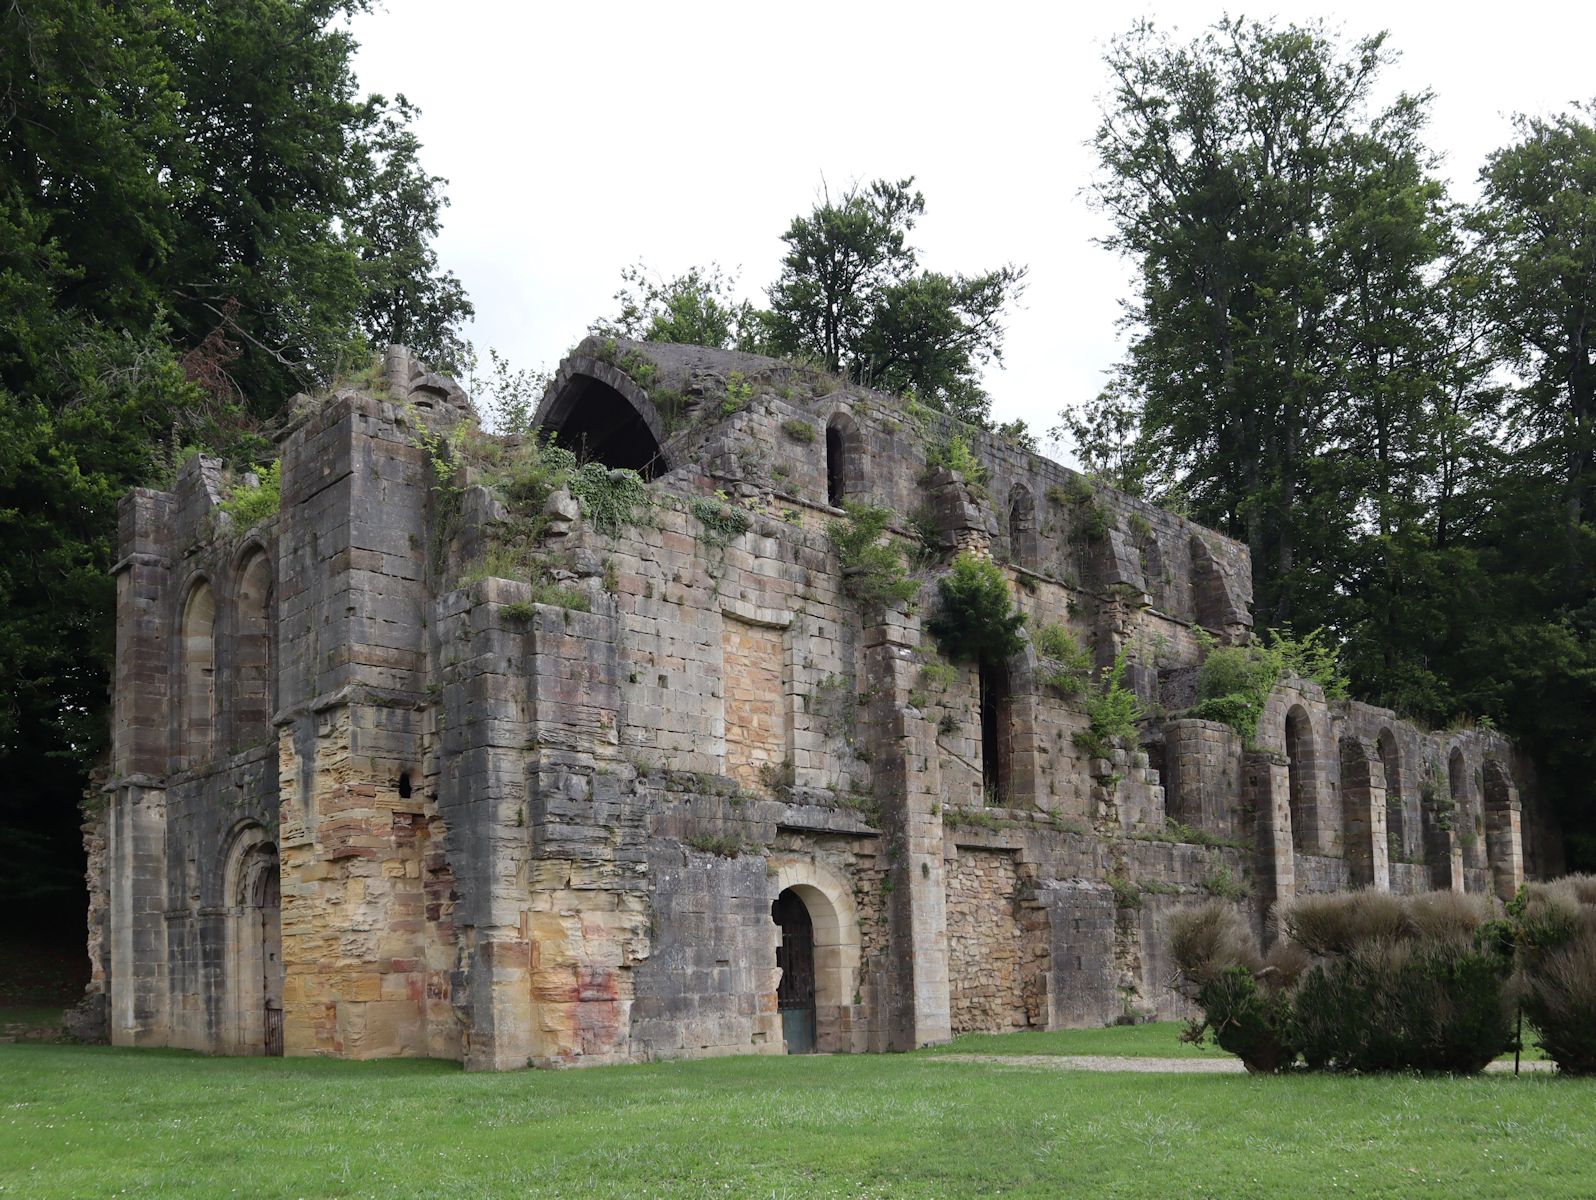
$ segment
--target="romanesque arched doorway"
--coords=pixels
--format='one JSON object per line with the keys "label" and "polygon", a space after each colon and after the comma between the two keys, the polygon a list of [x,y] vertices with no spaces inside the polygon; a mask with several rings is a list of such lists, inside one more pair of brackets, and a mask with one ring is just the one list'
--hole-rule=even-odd
{"label": "romanesque arched doorway", "polygon": [[817,1040],[817,1018],[814,931],[813,921],[805,904],[797,892],[790,888],[783,891],[772,904],[772,919],[781,931],[777,951],[777,964],[781,973],[777,993],[777,1004],[784,1040],[788,1053],[809,1053],[815,1051]]}
{"label": "romanesque arched doorway", "polygon": [[775,998],[783,1025],[802,1026],[802,1017],[787,1017],[788,1012],[812,1011],[807,1045],[800,1027],[788,1043],[789,1052],[847,1052],[864,1050],[859,988],[860,929],[851,888],[842,876],[806,857],[781,857],[772,860],[772,931],[778,967]]}
{"label": "romanesque arched doorway", "polygon": [[283,981],[280,872],[277,847],[262,828],[251,824],[236,834],[226,874],[228,991],[227,1041],[232,1053],[280,1056],[283,1052]]}

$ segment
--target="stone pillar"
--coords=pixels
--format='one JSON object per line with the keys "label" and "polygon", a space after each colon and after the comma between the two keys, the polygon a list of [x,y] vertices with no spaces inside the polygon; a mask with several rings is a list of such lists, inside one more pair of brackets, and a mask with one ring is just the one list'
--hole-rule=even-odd
{"label": "stone pillar", "polygon": [[[530,1054],[533,1065],[618,1062],[630,1057],[631,1008],[635,996],[632,969],[650,953],[648,847],[644,808],[636,794],[635,771],[619,754],[620,674],[619,624],[612,597],[603,591],[596,559],[584,584],[592,612],[538,605],[528,622],[529,657],[526,663],[533,725],[526,766],[527,826],[516,853],[529,853],[530,895],[525,898],[532,1009]],[[500,876],[509,876],[501,856]]]}
{"label": "stone pillar", "polygon": [[1258,856],[1259,898],[1266,911],[1270,905],[1288,902],[1295,895],[1295,862],[1291,828],[1289,764],[1283,756],[1265,751],[1247,751],[1242,760],[1243,801],[1254,809],[1258,839]]}
{"label": "stone pillar", "polygon": [[1164,748],[1163,780],[1167,811],[1171,819],[1222,838],[1236,838],[1241,832],[1237,825],[1236,798],[1241,792],[1240,764],[1242,756],[1239,736],[1228,726],[1218,722],[1178,718],[1164,723]]}
{"label": "stone pillar", "polygon": [[909,706],[909,695],[917,685],[919,667],[914,653],[920,642],[919,621],[895,610],[882,613],[864,630],[863,657],[867,688],[873,697],[868,714],[875,749],[874,784],[891,863],[890,936],[896,973],[888,1040],[889,1048],[903,1050],[950,1040],[951,1028],[939,760],[934,725]]}
{"label": "stone pillar", "polygon": [[441,600],[437,625],[442,688],[435,710],[439,740],[438,812],[447,830],[443,844],[454,874],[457,897],[453,918],[461,940],[461,981],[469,980],[469,991],[454,996],[455,1007],[466,1020],[464,1057],[467,1069],[509,1069],[527,1066],[532,1054],[532,955],[527,924],[528,852],[526,762],[528,746],[534,744],[531,705],[524,676],[529,669],[525,620],[511,621],[504,612],[507,603],[526,603],[531,590],[524,584],[490,578]]}
{"label": "stone pillar", "polygon": [[422,779],[427,588],[424,581],[429,481],[427,457],[412,441],[412,417],[404,407],[345,392],[288,438],[282,450],[282,507],[276,580],[281,636],[278,668],[280,825],[285,1052],[362,1058],[430,1054],[428,1005],[438,981],[428,969],[429,937],[425,876],[430,828]]}
{"label": "stone pillar", "polygon": [[173,628],[170,591],[174,503],[170,494],[138,488],[119,502],[119,560],[113,569],[116,581],[117,641],[113,685],[112,762],[115,784],[108,792],[104,827],[105,942],[102,965],[108,977],[100,982],[109,995],[110,1038],[117,1045],[165,1045],[171,1040],[166,925],[167,889],[165,786],[171,751]]}
{"label": "stone pillar", "polygon": [[1497,801],[1486,805],[1486,837],[1496,894],[1505,901],[1513,899],[1525,880],[1525,872],[1521,823],[1522,807],[1516,786],[1504,779],[1498,784],[1503,794],[1497,797],[1486,796]]}
{"label": "stone pillar", "polygon": [[167,885],[165,789],[149,779],[134,777],[123,782],[111,796],[107,822],[107,867],[110,878],[109,952],[111,980],[110,1031],[112,1044],[130,1046],[167,1045],[170,1039],[166,925]]}

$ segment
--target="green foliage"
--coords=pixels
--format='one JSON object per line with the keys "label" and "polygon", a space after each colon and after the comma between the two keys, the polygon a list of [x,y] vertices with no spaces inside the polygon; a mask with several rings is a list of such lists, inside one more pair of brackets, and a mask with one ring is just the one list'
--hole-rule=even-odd
{"label": "green foliage", "polygon": [[919,396],[924,402],[973,422],[985,423],[991,402],[978,385],[981,366],[1001,360],[1004,311],[1023,291],[1024,267],[1006,266],[974,276],[950,275],[921,270],[908,237],[925,208],[924,197],[906,180],[853,184],[834,201],[828,190],[810,214],[795,217],[784,237],[788,247],[778,279],[769,291],[770,311],[763,316],[769,347],[778,354],[813,357],[833,373],[845,373],[857,383]]}
{"label": "green foliage", "polygon": [[731,371],[727,377],[726,394],[721,406],[721,416],[728,417],[744,410],[751,401],[754,393],[753,384],[739,371]]}
{"label": "green foliage", "polygon": [[158,0],[128,6],[52,0],[10,5],[0,12],[0,145],[0,421],[7,432],[0,456],[0,547],[11,568],[0,572],[0,759],[11,786],[0,800],[0,841],[43,846],[0,875],[0,899],[40,913],[65,897],[81,898],[82,853],[76,806],[104,749],[114,601],[110,576],[119,496],[131,487],[169,481],[176,447],[196,447],[230,462],[262,462],[272,451],[265,424],[283,417],[289,395],[319,390],[403,321],[414,349],[437,360],[454,358],[468,303],[430,255],[441,191],[418,165],[408,105],[359,93],[346,17],[365,5],[331,0],[244,0],[220,6]]}
{"label": "green foliage", "polygon": [[635,471],[622,468],[609,468],[600,463],[590,462],[571,472],[566,485],[574,497],[579,500],[588,519],[598,531],[613,537],[618,535],[623,526],[634,523],[653,505],[647,486]]}
{"label": "green foliage", "polygon": [[752,349],[755,326],[752,306],[736,297],[736,276],[727,274],[716,264],[691,268],[684,274],[667,280],[641,263],[622,269],[622,286],[613,297],[621,308],[615,317],[595,321],[593,332],[602,336],[654,342],[707,346],[718,349]]}
{"label": "green foliage", "polygon": [[1038,654],[1049,661],[1038,666],[1038,675],[1042,682],[1066,697],[1079,696],[1087,687],[1093,664],[1093,657],[1073,631],[1061,625],[1042,622],[1034,631],[1032,640]]}
{"label": "green foliage", "polygon": [[828,522],[828,537],[844,571],[844,591],[867,607],[889,607],[911,600],[918,592],[918,585],[907,573],[902,552],[893,540],[881,541],[893,514],[887,509],[873,505],[844,502],[845,519]]}
{"label": "green foliage", "polygon": [[1015,607],[1007,578],[996,564],[963,552],[955,558],[949,572],[938,580],[940,604],[925,626],[950,658],[1002,664],[1024,645],[1020,633],[1025,617]]}
{"label": "green foliage", "polygon": [[1215,897],[1234,902],[1250,898],[1253,893],[1251,883],[1246,879],[1237,877],[1229,867],[1220,863],[1206,873],[1201,882],[1201,887]]}
{"label": "green foliage", "polygon": [[1562,1072],[1573,1075],[1596,1075],[1596,878],[1575,875],[1549,883],[1531,884],[1522,889],[1510,908],[1523,1013],[1537,1032],[1539,1044]]}
{"label": "green foliage", "polygon": [[1100,686],[1086,693],[1085,708],[1089,723],[1088,729],[1075,733],[1073,740],[1075,745],[1091,758],[1108,758],[1114,749],[1136,737],[1138,724],[1147,715],[1134,691],[1124,686],[1123,679],[1127,661],[1122,651],[1110,670],[1105,673]]}
{"label": "green foliage", "polygon": [[535,517],[541,514],[553,493],[568,486],[578,466],[577,456],[571,451],[558,445],[554,437],[530,432],[512,452],[507,453],[495,469],[484,473],[511,508]]}
{"label": "green foliage", "polygon": [[815,441],[816,435],[814,426],[811,422],[797,418],[790,418],[783,421],[781,427],[785,435],[792,440],[801,443],[811,443]]}
{"label": "green foliage", "polygon": [[1259,643],[1239,647],[1215,647],[1210,649],[1198,672],[1198,703],[1186,715],[1195,718],[1222,722],[1231,726],[1249,747],[1255,743],[1258,722],[1268,698],[1279,678],[1281,666],[1278,656]]}
{"label": "green foliage", "polygon": [[1249,747],[1255,743],[1258,721],[1273,689],[1285,672],[1320,683],[1328,700],[1345,699],[1349,685],[1339,666],[1339,650],[1329,644],[1326,633],[1318,629],[1298,640],[1287,630],[1265,631],[1266,642],[1255,642],[1240,647],[1216,646],[1210,649],[1198,673],[1198,702],[1185,716],[1230,724]]}
{"label": "green foliage", "polygon": [[706,545],[723,548],[749,528],[750,524],[748,516],[744,511],[729,504],[722,498],[700,497],[690,502],[689,511],[700,522],[702,529],[702,539]]}
{"label": "green foliage", "polygon": [[1105,880],[1114,893],[1116,908],[1123,910],[1139,910],[1142,906],[1142,890],[1137,883],[1122,874],[1110,873]]}
{"label": "green foliage", "polygon": [[1319,683],[1329,701],[1337,701],[1347,699],[1349,686],[1340,664],[1340,646],[1332,642],[1330,633],[1321,627],[1299,638],[1294,637],[1288,627],[1266,631],[1271,651],[1277,655],[1281,671]]}
{"label": "green foliage", "polygon": [[221,503],[220,508],[233,519],[235,530],[242,533],[275,516],[279,510],[281,500],[280,459],[258,469],[254,483],[240,482]]}
{"label": "green foliage", "polygon": [[948,432],[932,441],[927,450],[927,466],[929,471],[944,466],[958,475],[968,484],[977,489],[984,488],[989,478],[989,472],[973,452],[967,439],[957,432]]}
{"label": "green foliage", "polygon": [[697,851],[723,857],[732,858],[739,857],[747,848],[739,836],[727,834],[693,834],[686,839],[688,846]]}

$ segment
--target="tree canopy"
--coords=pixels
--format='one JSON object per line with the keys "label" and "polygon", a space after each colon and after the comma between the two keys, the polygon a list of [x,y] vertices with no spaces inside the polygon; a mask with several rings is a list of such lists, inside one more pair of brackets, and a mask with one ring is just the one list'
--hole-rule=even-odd
{"label": "tree canopy", "polygon": [[161,482],[185,447],[205,447],[244,464],[267,452],[263,431],[292,393],[322,384],[396,335],[446,366],[462,359],[459,325],[472,311],[458,280],[439,268],[432,247],[443,202],[442,181],[423,172],[407,101],[359,94],[351,67],[354,42],[338,21],[364,6],[362,0],[156,0],[131,7],[76,0],[18,0],[0,12],[0,252],[0,423],[8,432],[0,451],[0,672],[10,685],[0,703],[0,756],[9,783],[0,802],[0,840],[45,847],[0,876],[0,891],[27,898],[81,895],[76,804],[105,745],[116,501],[130,486]]}
{"label": "tree canopy", "polygon": [[[808,359],[864,385],[909,395],[971,423],[989,425],[990,399],[980,385],[980,371],[989,362],[1001,362],[1006,311],[1024,290],[1025,268],[1008,264],[970,277],[923,270],[909,238],[926,205],[911,179],[852,184],[834,199],[827,188],[811,212],[794,217],[783,237],[788,249],[763,311],[735,298],[735,282],[714,265],[665,280],[640,265],[623,270],[618,315],[595,323],[595,332],[655,341],[697,344]],[[1003,427],[1012,436],[1027,437],[1022,422]]]}
{"label": "tree canopy", "polygon": [[1088,467],[1247,541],[1252,553],[1256,610],[1262,624],[1326,627],[1342,638],[1355,693],[1430,722],[1491,718],[1536,751],[1580,862],[1596,862],[1596,817],[1583,785],[1596,767],[1596,577],[1591,565],[1596,272],[1596,138],[1588,109],[1518,123],[1518,140],[1489,157],[1479,204],[1468,210],[1448,198],[1423,139],[1428,96],[1374,100],[1390,54],[1384,34],[1344,42],[1322,26],[1224,20],[1193,41],[1179,42],[1140,22],[1106,53],[1113,82],[1095,140],[1100,169],[1091,191],[1113,224],[1107,242],[1135,264],[1138,288],[1125,320],[1130,347],[1104,394],[1063,419]]}

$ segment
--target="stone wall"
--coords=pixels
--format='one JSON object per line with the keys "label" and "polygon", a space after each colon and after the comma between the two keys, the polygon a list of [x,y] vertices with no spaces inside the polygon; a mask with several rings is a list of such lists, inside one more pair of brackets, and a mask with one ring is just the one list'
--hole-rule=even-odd
{"label": "stone wall", "polygon": [[1028,1026],[1022,972],[1026,951],[1019,921],[1018,880],[1014,855],[959,846],[956,856],[947,864],[947,928],[952,1032],[1016,1030]]}
{"label": "stone wall", "polygon": [[[91,844],[96,979],[115,1041],[262,1053],[278,1002],[287,1054],[433,1055],[488,1069],[784,1050],[772,904],[790,890],[814,922],[816,1039],[822,1051],[912,1049],[964,1031],[1055,1027],[1186,1012],[1169,985],[1167,921],[1179,908],[1221,895],[1262,925],[1277,900],[1362,882],[1403,891],[1431,885],[1499,893],[1562,862],[1555,827],[1537,803],[1531,767],[1494,733],[1431,734],[1295,679],[1275,690],[1252,748],[1225,726],[1184,718],[1205,646],[1251,636],[1246,548],[979,431],[811,370],[731,353],[589,340],[562,364],[539,418],[565,442],[644,472],[648,500],[616,529],[566,489],[525,508],[503,475],[518,446],[475,431],[460,390],[395,350],[374,395],[343,391],[307,404],[282,440],[282,511],[255,530],[233,529],[221,502],[237,478],[204,458],[185,465],[172,492],[134,491],[122,506],[112,775]],[[923,633],[939,573],[958,550],[1001,562],[1028,623],[1020,652],[987,670],[993,720],[983,730],[981,671]],[[917,601],[883,610],[857,601],[828,534],[841,499],[891,507],[891,537],[920,557]],[[1085,695],[1119,663],[1149,713],[1135,743],[1088,756]],[[1045,624],[1069,630],[1095,666],[1090,678],[1063,676],[1032,639]],[[928,466],[935,450],[961,439],[980,464],[979,479]],[[510,544],[528,565],[513,580],[488,574],[486,554]],[[281,967],[274,985],[266,930],[280,882]]]}

